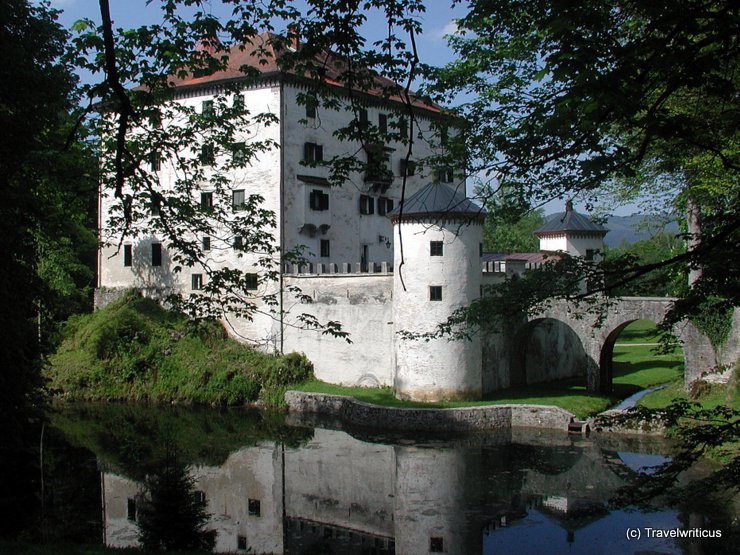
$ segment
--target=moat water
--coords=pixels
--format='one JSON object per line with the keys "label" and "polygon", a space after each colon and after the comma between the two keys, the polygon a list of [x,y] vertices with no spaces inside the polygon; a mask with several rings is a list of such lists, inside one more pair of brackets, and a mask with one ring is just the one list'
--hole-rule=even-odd
{"label": "moat water", "polygon": [[[713,501],[693,500],[690,505],[665,507],[659,503],[641,509],[612,503],[618,493],[671,454],[671,444],[651,438],[601,437],[589,438],[539,430],[510,430],[502,433],[459,436],[389,435],[362,430],[343,430],[337,422],[321,422],[262,412],[146,408],[123,405],[77,405],[54,412],[44,438],[44,506],[41,520],[46,541],[101,541],[111,547],[131,547],[139,545],[141,507],[147,495],[146,486],[173,454],[192,479],[192,492],[209,516],[206,528],[216,532],[216,552],[320,554],[389,554],[442,553],[471,555],[501,553],[551,554],[696,553],[732,552],[729,525],[731,517]],[[722,530],[725,539],[660,537],[675,530]]]}

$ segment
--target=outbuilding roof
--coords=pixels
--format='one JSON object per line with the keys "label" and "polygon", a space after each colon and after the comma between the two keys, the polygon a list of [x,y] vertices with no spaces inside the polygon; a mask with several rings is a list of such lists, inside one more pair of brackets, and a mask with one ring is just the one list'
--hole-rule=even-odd
{"label": "outbuilding roof", "polygon": [[547,222],[533,232],[538,236],[564,232],[584,232],[605,235],[609,231],[601,225],[593,222],[587,217],[579,213],[574,210],[571,201],[566,201],[566,211],[552,215]]}
{"label": "outbuilding roof", "polygon": [[469,219],[485,219],[485,210],[468,199],[463,191],[443,183],[430,183],[405,200],[387,215],[394,221],[402,217],[417,218],[421,216],[428,217],[465,217]]}

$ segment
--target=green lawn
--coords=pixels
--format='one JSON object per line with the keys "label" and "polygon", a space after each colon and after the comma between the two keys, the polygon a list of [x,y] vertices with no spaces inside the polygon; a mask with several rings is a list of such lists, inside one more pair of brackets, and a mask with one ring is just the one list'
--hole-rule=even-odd
{"label": "green lawn", "polygon": [[[343,387],[314,380],[292,388],[297,390],[351,396],[361,401],[386,406],[440,408],[478,406],[496,404],[533,404],[558,406],[582,418],[601,412],[623,399],[644,388],[683,379],[683,357],[679,348],[668,354],[657,354],[652,346],[636,346],[614,347],[613,376],[614,390],[611,395],[587,394],[585,377],[571,378],[554,382],[510,389],[493,394],[489,399],[483,401],[467,402],[424,403],[400,401],[394,398],[391,387],[377,388]],[[637,321],[626,327],[617,339],[617,344],[655,343],[658,339],[654,323],[646,321]]]}

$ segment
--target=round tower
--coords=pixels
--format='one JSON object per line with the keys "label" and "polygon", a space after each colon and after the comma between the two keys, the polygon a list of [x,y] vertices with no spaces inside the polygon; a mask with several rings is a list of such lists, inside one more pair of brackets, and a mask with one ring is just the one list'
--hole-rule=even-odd
{"label": "round tower", "polygon": [[394,227],[394,269],[393,314],[396,360],[394,376],[394,390],[396,398],[423,401],[477,399],[481,397],[481,370],[482,358],[480,338],[477,334],[470,340],[451,340],[446,337],[428,340],[410,340],[399,337],[398,332],[405,331],[415,333],[431,332],[458,308],[466,306],[479,297],[482,276],[480,259],[482,227],[486,212],[446,184],[428,184],[389,214]]}

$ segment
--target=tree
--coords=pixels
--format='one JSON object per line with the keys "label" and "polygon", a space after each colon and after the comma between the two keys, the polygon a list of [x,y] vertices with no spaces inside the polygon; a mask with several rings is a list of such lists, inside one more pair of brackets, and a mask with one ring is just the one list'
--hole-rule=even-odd
{"label": "tree", "polygon": [[70,68],[63,60],[67,36],[56,20],[56,12],[44,4],[32,5],[24,0],[9,0],[0,4],[0,44],[7,59],[0,67],[0,122],[3,132],[0,142],[0,186],[4,199],[0,206],[0,254],[5,272],[0,289],[0,328],[4,345],[0,353],[0,417],[5,433],[0,455],[0,475],[9,480],[3,484],[0,503],[9,517],[2,522],[2,532],[18,534],[37,512],[28,493],[36,477],[34,450],[38,440],[41,400],[40,384],[41,352],[37,322],[44,285],[38,272],[40,231],[50,216],[46,196],[55,186],[38,161],[64,152],[65,141],[59,141],[60,123],[71,108],[74,82]]}
{"label": "tree", "polygon": [[[686,243],[673,234],[661,232],[648,239],[641,240],[629,245],[625,245],[605,250],[605,258],[608,263],[620,263],[629,258],[632,264],[641,266],[658,263],[664,260],[670,259],[686,251]],[[681,266],[677,264],[659,268],[613,290],[613,294],[620,296],[645,296],[652,297],[679,296],[685,293],[688,287],[686,265]]]}
{"label": "tree", "polygon": [[217,531],[204,529],[210,517],[205,508],[205,501],[197,495],[194,479],[190,476],[188,467],[182,462],[172,441],[167,440],[162,458],[157,465],[157,471],[147,476],[145,482],[146,491],[140,498],[137,523],[140,531],[139,538],[144,549],[154,551],[168,551],[213,549]]}
{"label": "tree", "polygon": [[[500,3],[473,0],[451,41],[460,59],[443,68],[429,71],[434,78],[429,90],[441,98],[463,93],[471,98],[459,110],[470,125],[467,134],[471,171],[495,174],[502,185],[535,202],[576,193],[593,200],[608,180],[632,178],[649,165],[674,183],[702,209],[701,242],[685,253],[647,265],[622,265],[617,273],[606,275],[603,289],[608,291],[662,266],[681,263],[703,267],[703,276],[675,308],[674,319],[696,310],[701,299],[714,293],[724,307],[738,305],[738,263],[735,256],[727,257],[740,239],[738,170],[740,166],[738,147],[738,6],[729,1],[695,0],[676,2],[620,1],[575,3],[522,0]],[[642,182],[642,190],[654,188],[654,182]]]}

